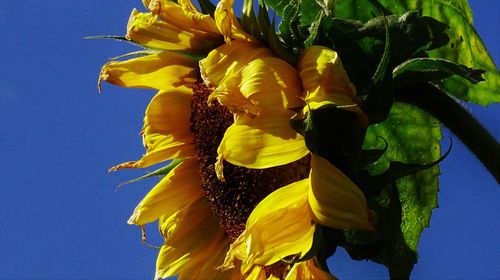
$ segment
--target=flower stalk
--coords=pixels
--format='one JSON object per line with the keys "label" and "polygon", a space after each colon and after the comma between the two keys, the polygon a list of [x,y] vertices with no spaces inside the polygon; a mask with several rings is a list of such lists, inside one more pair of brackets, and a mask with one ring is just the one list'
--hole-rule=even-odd
{"label": "flower stalk", "polygon": [[416,83],[397,89],[396,101],[407,103],[418,107],[431,114],[439,120],[457,136],[481,162],[495,179],[500,183],[500,146],[496,140],[485,127],[462,106],[451,97],[436,87],[428,83]]}

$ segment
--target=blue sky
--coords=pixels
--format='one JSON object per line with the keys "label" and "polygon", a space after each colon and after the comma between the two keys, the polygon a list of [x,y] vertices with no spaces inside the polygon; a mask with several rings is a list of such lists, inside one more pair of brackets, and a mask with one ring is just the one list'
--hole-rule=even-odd
{"label": "blue sky", "polygon": [[[133,7],[143,8],[140,0],[101,0],[71,1],[55,0],[41,1],[0,1],[0,26],[3,26],[0,43],[0,179],[0,279],[55,279],[150,279],[154,274],[155,250],[141,246],[139,229],[125,224],[133,208],[153,184],[154,180],[129,185],[116,193],[115,188],[120,182],[142,175],[143,171],[125,171],[109,174],[106,170],[115,164],[136,158],[143,153],[139,134],[145,107],[154,92],[142,90],[128,90],[106,85],[103,94],[97,94],[96,82],[100,66],[109,58],[134,49],[129,46],[114,41],[82,40],[84,36],[100,34],[123,34],[130,11]],[[452,152],[442,164],[440,207],[434,211],[430,229],[425,230],[419,247],[420,259],[412,276],[418,278],[499,278],[500,240],[500,190],[494,180],[455,138]],[[498,33],[500,0],[471,0],[476,26],[498,66],[500,62],[500,37]],[[340,250],[331,261],[333,273],[342,278],[385,278],[387,274],[382,266],[366,262],[353,262]],[[496,104],[486,109],[468,104],[468,109],[491,130],[496,139],[500,138],[500,108]],[[150,225],[148,232],[151,243],[160,244],[155,227]]]}

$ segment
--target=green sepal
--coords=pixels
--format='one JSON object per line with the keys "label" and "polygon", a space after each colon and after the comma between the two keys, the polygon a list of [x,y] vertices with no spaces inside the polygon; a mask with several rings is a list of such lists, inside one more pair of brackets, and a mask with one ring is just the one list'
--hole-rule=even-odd
{"label": "green sepal", "polygon": [[364,168],[380,159],[387,150],[388,146],[388,144],[386,140],[381,137],[378,138],[381,138],[385,143],[385,144],[384,148],[380,149],[370,149],[362,150],[359,156],[355,161],[353,166],[352,169],[357,170]]}
{"label": "green sepal", "polygon": [[136,51],[135,51],[124,54],[114,57],[110,58],[110,60],[118,60],[123,58],[134,57],[138,57],[150,55],[159,53],[159,51],[147,49],[142,50]]}
{"label": "green sepal", "polygon": [[251,0],[244,0],[243,5],[241,23],[246,32],[250,33],[253,36],[260,41],[263,41],[263,39],[261,27],[258,20],[253,8],[253,1]]}
{"label": "green sepal", "polygon": [[208,0],[198,0],[199,5],[203,14],[208,14],[212,16],[213,17],[216,7],[215,5]]}
{"label": "green sepal", "polygon": [[452,144],[450,146],[446,152],[436,161],[426,164],[405,163],[403,162],[393,161],[389,162],[389,167],[381,174],[375,175],[371,175],[366,171],[359,171],[355,174],[356,182],[367,198],[368,197],[373,197],[377,196],[388,186],[400,178],[434,167],[447,157],[451,150]]}
{"label": "green sepal", "polygon": [[335,4],[336,0],[315,0],[318,5],[319,5],[326,16],[329,16],[334,14]]}
{"label": "green sepal", "polygon": [[147,174],[142,176],[119,184],[117,188],[118,189],[126,185],[140,181],[146,179],[153,177],[160,177],[168,175],[173,169],[183,161],[183,159],[174,159],[167,165]]}
{"label": "green sepal", "polygon": [[307,148],[313,153],[321,156],[327,159],[338,168],[345,171],[352,165],[353,160],[359,156],[365,133],[365,128],[360,123],[356,113],[348,111],[333,105],[326,105],[311,111],[310,109],[306,117],[296,117],[291,119],[290,124],[297,132],[304,136]]}
{"label": "green sepal", "polygon": [[93,36],[87,36],[82,39],[88,40],[99,39],[107,39],[119,41],[126,41],[131,42],[125,36],[115,35],[97,35]]}
{"label": "green sepal", "polygon": [[362,97],[364,99],[365,111],[371,124],[380,123],[386,119],[392,107],[394,101],[392,81],[391,60],[391,38],[390,36],[388,22],[385,20],[385,26],[386,34],[384,51],[377,68],[368,87]]}
{"label": "green sepal", "polygon": [[414,82],[427,82],[441,80],[449,77],[452,75],[457,75],[465,79],[474,84],[475,84],[484,80],[482,76],[485,72],[484,70],[470,68],[466,66],[457,64],[448,60],[436,58],[415,58],[406,61],[393,69],[393,76],[394,82],[396,87]]}
{"label": "green sepal", "polygon": [[304,42],[301,35],[304,31],[304,27],[300,26],[300,12],[299,5],[290,4],[285,7],[283,14],[282,19],[279,25],[280,36],[287,43],[287,47],[295,53],[299,53],[303,48],[303,44]]}

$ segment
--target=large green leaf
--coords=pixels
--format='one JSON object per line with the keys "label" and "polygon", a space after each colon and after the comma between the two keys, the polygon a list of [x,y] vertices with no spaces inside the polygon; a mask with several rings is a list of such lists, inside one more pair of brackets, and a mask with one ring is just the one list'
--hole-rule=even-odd
{"label": "large green leaf", "polygon": [[[429,52],[431,57],[443,58],[476,69],[482,69],[487,71],[484,76],[485,81],[475,85],[456,77],[447,78],[441,85],[449,93],[463,100],[483,105],[487,105],[493,102],[500,102],[500,73],[494,64],[479,36],[472,25],[472,13],[467,0],[380,0],[379,3],[395,14],[402,14],[409,10],[421,10],[423,15],[432,17],[452,27],[449,33],[450,41],[446,46]],[[380,15],[381,10],[374,5],[375,0],[357,0],[355,5],[350,1],[338,1],[335,12],[337,17],[367,21],[375,15]]]}
{"label": "large green leaf", "polygon": [[[387,141],[388,147],[382,158],[369,167],[372,174],[379,174],[389,168],[391,161],[397,161],[409,163],[430,163],[439,159],[440,155],[439,141],[441,137],[440,127],[437,121],[426,113],[413,106],[399,103],[395,103],[386,121],[369,127],[364,144],[364,149],[383,149],[386,144],[379,138],[381,137]],[[407,176],[396,181],[397,191],[400,200],[402,217],[400,228],[401,232],[396,234],[386,243],[383,255],[375,259],[384,263],[394,270],[394,266],[404,260],[397,260],[393,258],[403,258],[389,253],[398,249],[393,246],[408,248],[415,253],[421,232],[429,225],[432,209],[437,207],[438,181],[439,168],[437,166],[421,171],[413,175]],[[380,196],[370,202],[380,211],[391,211],[392,208],[387,206],[389,200],[394,199],[389,192],[385,192]],[[415,262],[413,254],[408,253],[407,264]],[[379,213],[383,216],[391,216],[391,213]]]}

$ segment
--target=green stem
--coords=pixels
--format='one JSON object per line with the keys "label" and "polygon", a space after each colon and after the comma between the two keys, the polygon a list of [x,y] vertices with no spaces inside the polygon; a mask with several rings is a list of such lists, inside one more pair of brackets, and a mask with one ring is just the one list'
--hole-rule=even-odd
{"label": "green stem", "polygon": [[396,101],[407,103],[418,107],[428,112],[438,119],[456,135],[482,163],[495,178],[500,183],[500,146],[494,137],[464,108],[451,97],[431,84],[425,83],[415,83],[396,89]]}

